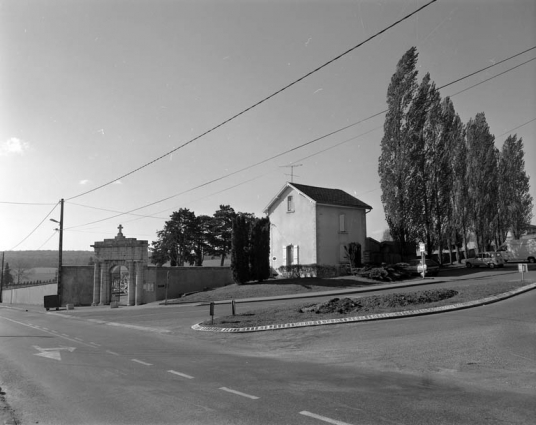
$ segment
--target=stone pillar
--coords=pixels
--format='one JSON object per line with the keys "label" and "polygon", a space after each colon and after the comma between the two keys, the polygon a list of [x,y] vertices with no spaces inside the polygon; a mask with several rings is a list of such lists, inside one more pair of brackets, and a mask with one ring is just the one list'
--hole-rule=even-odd
{"label": "stone pillar", "polygon": [[109,282],[110,278],[109,267],[108,261],[104,261],[101,267],[101,283],[100,304],[101,306],[109,304]]}
{"label": "stone pillar", "polygon": [[133,261],[128,261],[127,266],[129,270],[128,296],[128,304],[129,306],[133,306],[135,305],[136,293],[136,274],[137,276],[136,263]]}
{"label": "stone pillar", "polygon": [[135,301],[136,305],[142,305],[143,303],[143,295],[144,273],[144,263],[140,261],[136,263],[136,291]]}
{"label": "stone pillar", "polygon": [[100,262],[96,261],[94,265],[94,274],[93,295],[93,299],[92,306],[96,306],[98,305],[100,300],[101,278],[101,266]]}

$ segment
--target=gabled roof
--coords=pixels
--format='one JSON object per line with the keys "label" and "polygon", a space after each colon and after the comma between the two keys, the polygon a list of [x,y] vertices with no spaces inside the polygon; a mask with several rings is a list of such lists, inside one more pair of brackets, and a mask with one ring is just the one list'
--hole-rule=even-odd
{"label": "gabled roof", "polygon": [[279,199],[283,192],[287,187],[291,187],[318,204],[332,205],[368,209],[372,210],[372,207],[347,193],[339,189],[324,188],[288,182],[286,184],[272,200],[263,211],[266,213],[276,200]]}

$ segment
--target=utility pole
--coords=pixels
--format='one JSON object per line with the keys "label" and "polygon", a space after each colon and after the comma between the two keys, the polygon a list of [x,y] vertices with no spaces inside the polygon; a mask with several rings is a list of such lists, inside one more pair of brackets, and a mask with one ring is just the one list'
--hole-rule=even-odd
{"label": "utility pole", "polygon": [[58,275],[58,283],[57,288],[58,294],[59,306],[61,306],[62,284],[62,278],[61,280],[62,272],[62,262],[63,240],[63,225],[64,205],[64,201],[63,197],[60,201],[61,210],[60,208],[60,221],[59,226],[60,224],[59,237],[59,252]]}
{"label": "utility pole", "polygon": [[59,253],[58,266],[57,289],[58,303],[60,307],[61,305],[62,283],[61,277],[62,265],[63,238],[63,226],[64,204],[64,199],[60,199],[60,221],[52,219],[49,220],[54,222],[59,223]]}
{"label": "utility pole", "polygon": [[[291,175],[290,173],[291,179],[291,184],[293,181],[293,176],[294,178],[293,169],[296,167],[302,166],[304,164],[290,164],[292,165],[282,166],[283,167],[290,167],[291,169]],[[298,175],[297,177],[299,177]]]}
{"label": "utility pole", "polygon": [[4,302],[3,301],[2,296],[3,285],[4,271],[4,260],[5,252],[3,252],[2,255],[1,271],[0,278],[0,303]]}

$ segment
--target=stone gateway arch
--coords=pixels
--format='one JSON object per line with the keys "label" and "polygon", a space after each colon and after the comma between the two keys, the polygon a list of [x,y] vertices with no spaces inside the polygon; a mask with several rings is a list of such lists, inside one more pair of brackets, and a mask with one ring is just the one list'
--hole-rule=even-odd
{"label": "stone gateway arch", "polygon": [[131,306],[143,304],[144,284],[145,273],[148,263],[148,241],[134,238],[127,238],[122,234],[123,225],[118,225],[119,232],[114,239],[106,239],[100,242],[95,242],[93,246],[95,253],[93,295],[93,300],[92,305],[110,305],[112,294],[112,271],[118,266],[123,266],[127,268],[129,272],[128,283],[128,305]]}

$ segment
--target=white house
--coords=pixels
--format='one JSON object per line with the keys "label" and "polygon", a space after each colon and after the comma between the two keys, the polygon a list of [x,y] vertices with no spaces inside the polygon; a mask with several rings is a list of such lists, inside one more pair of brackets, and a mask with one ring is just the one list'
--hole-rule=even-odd
{"label": "white house", "polygon": [[366,214],[373,208],[360,200],[339,189],[332,189],[287,182],[263,211],[269,216],[271,224],[271,266],[275,269],[283,265],[303,264],[336,265],[349,262],[345,257],[345,251],[344,247],[353,242],[360,244],[362,260],[366,237]]}

